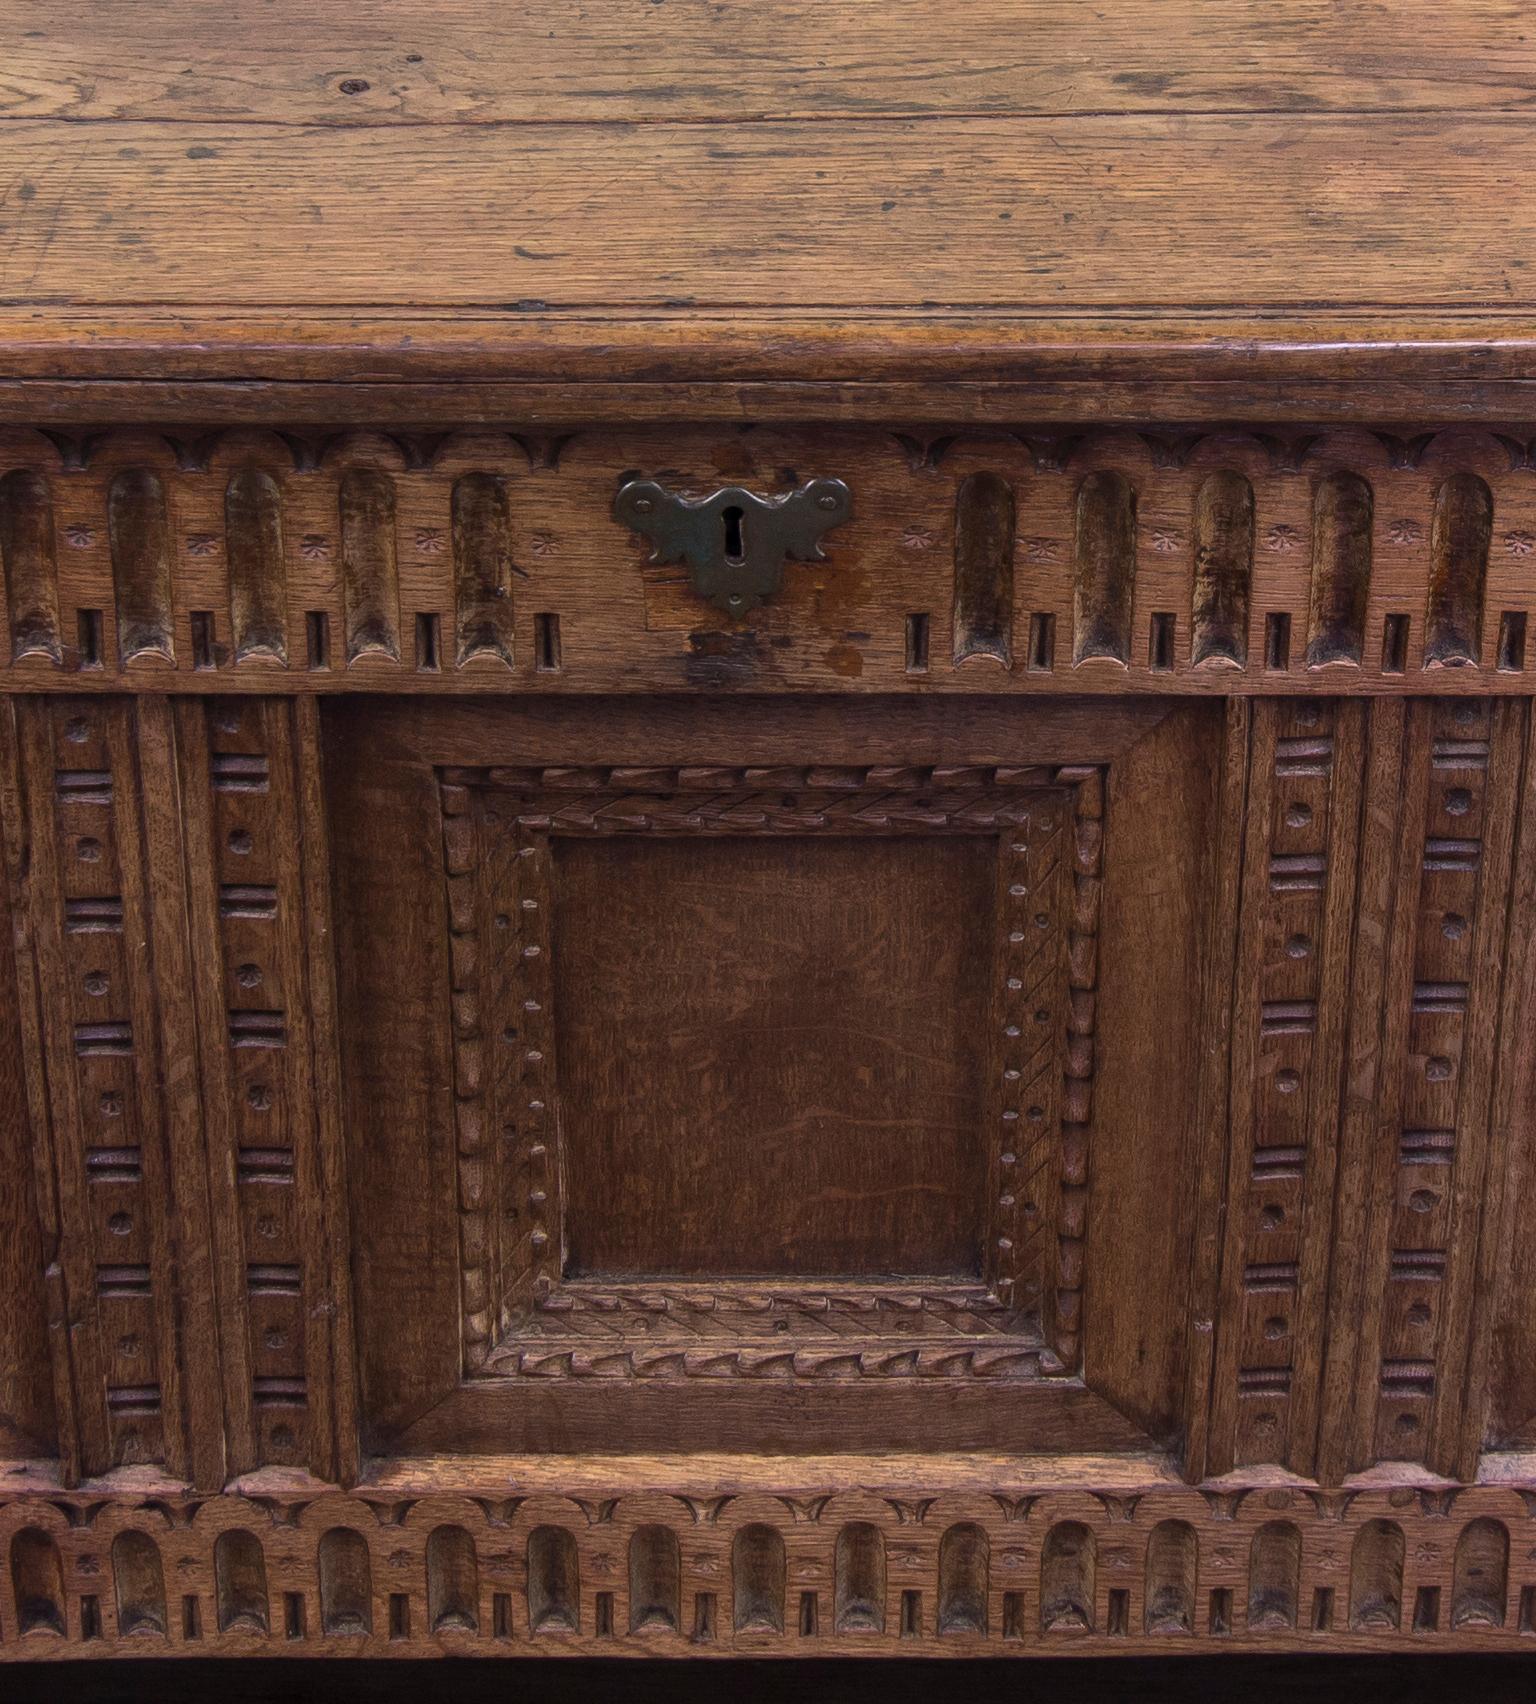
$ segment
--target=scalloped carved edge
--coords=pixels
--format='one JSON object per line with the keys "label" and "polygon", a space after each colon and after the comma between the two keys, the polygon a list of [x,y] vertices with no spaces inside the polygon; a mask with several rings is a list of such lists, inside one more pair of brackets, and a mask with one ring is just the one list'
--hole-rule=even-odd
{"label": "scalloped carved edge", "polygon": [[850,1461],[831,1479],[820,1464],[774,1478],[763,1464],[723,1459],[714,1482],[669,1480],[650,1462],[628,1469],[591,1463],[567,1483],[549,1466],[521,1483],[264,1490],[199,1498],[176,1494],[35,1492],[0,1498],[0,1661],[132,1656],[821,1655],[1064,1655],[1129,1651],[1528,1649],[1536,1578],[1530,1559],[1536,1484],[1368,1486],[1336,1493],[1226,1481],[1196,1488],[1133,1478],[1069,1486],[955,1473],[938,1457],[927,1480],[911,1472],[892,1485],[879,1459]]}
{"label": "scalloped carved edge", "polygon": [[[1536,609],[1522,564],[1536,546],[1536,430],[1459,427],[1412,432],[1343,427],[1266,431],[1212,426],[1206,429],[980,429],[927,435],[867,428],[847,448],[854,487],[909,470],[898,501],[863,505],[855,543],[866,580],[839,609],[860,667],[796,606],[794,668],[779,669],[698,599],[648,623],[653,588],[641,571],[593,580],[590,565],[624,548],[607,510],[618,468],[599,429],[536,442],[514,429],[170,432],[124,427],[91,434],[0,427],[0,554],[5,555],[4,677],[30,689],[88,689],[171,677],[190,690],[490,692],[747,685],[760,689],[1162,692],[1519,691],[1525,681],[1527,629]],[[930,546],[954,532],[957,499],[981,479],[1014,525],[987,555],[1001,572],[978,640],[953,554]],[[901,583],[944,632],[915,682],[885,582]],[[1070,638],[1059,659],[1010,640],[1045,622]],[[596,599],[618,606],[600,645],[581,642],[586,615]],[[651,429],[657,457],[682,455],[687,423]],[[552,652],[536,626],[562,614],[570,642]]]}

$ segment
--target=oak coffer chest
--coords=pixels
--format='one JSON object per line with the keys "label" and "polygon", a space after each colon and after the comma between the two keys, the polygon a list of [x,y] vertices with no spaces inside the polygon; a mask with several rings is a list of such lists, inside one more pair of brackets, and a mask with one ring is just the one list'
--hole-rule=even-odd
{"label": "oak coffer chest", "polygon": [[0,1219],[0,1660],[179,1655],[933,1655],[1536,1648],[1536,957],[1536,35],[1511,1],[1206,0],[652,0],[58,7],[0,0]]}

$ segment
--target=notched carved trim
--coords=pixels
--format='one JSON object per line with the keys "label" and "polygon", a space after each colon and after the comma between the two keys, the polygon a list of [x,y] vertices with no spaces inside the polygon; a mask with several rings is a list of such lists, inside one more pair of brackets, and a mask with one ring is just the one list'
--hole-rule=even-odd
{"label": "notched carved trim", "polygon": [[704,1481],[687,1468],[587,1466],[578,1478],[536,1468],[513,1495],[464,1474],[346,1496],[326,1486],[191,1500],[175,1492],[7,1495],[0,1509],[0,1662],[76,1657],[308,1654],[320,1656],[700,1655],[814,1656],[863,1654],[1007,1656],[1337,1648],[1511,1650],[1530,1643],[1531,1589],[1520,1566],[1535,1490],[1528,1483],[1366,1487],[1331,1494],[1272,1484],[1177,1485],[1159,1477],[1065,1484],[1035,1477],[995,1479],[945,1457],[893,1481],[881,1459],[849,1458],[845,1468],[779,1461],[772,1477],[750,1457],[715,1462]]}

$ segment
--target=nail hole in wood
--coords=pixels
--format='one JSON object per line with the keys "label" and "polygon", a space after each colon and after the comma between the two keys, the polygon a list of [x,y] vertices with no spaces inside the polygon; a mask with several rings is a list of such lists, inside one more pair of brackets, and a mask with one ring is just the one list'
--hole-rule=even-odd
{"label": "nail hole in wood", "polygon": [[1382,674],[1404,674],[1406,667],[1410,620],[1407,614],[1389,614],[1384,620],[1381,664]]}
{"label": "nail hole in wood", "polygon": [[1438,1629],[1440,1614],[1440,1587],[1424,1586],[1416,1591],[1412,1625],[1415,1632],[1433,1632]]}
{"label": "nail hole in wood", "polygon": [[77,645],[81,670],[102,668],[103,622],[102,611],[98,609],[79,609],[77,613]]}
{"label": "nail hole in wood", "polygon": [[535,614],[535,647],[536,669],[540,672],[558,672],[561,668],[561,645],[559,615],[550,613]]}
{"label": "nail hole in wood", "polygon": [[215,644],[215,629],[213,612],[205,610],[190,611],[190,623],[193,664],[195,670],[210,670],[216,667]]}
{"label": "nail hole in wood", "polygon": [[1271,612],[1265,618],[1265,669],[1271,671],[1286,671],[1290,666],[1291,618],[1286,612]]}
{"label": "nail hole in wood", "polygon": [[330,654],[329,614],[325,611],[313,610],[305,613],[307,663],[310,670],[326,670],[331,667]]}
{"label": "nail hole in wood", "polygon": [[1055,649],[1055,617],[1048,613],[1036,612],[1030,618],[1027,668],[1033,672],[1050,672],[1054,669]]}

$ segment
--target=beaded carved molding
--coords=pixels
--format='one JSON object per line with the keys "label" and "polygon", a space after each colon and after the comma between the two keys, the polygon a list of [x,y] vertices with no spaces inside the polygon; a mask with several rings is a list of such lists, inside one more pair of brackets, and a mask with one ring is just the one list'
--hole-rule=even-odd
{"label": "beaded carved molding", "polygon": [[[465,1372],[493,1376],[675,1378],[1035,1377],[1073,1371],[1079,1359],[1103,803],[1102,772],[1095,768],[451,769],[439,772],[452,983]],[[996,1134],[988,1149],[983,1267],[977,1282],[615,1282],[563,1276],[562,1130],[553,1005],[552,841],[561,836],[885,836],[984,835],[999,848],[987,1120]]]}

